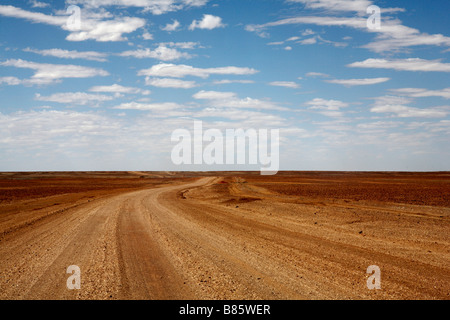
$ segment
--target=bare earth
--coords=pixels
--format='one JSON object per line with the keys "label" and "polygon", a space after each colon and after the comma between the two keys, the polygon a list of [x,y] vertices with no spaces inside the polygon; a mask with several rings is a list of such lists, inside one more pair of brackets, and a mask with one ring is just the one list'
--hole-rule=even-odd
{"label": "bare earth", "polygon": [[[450,299],[450,173],[372,173],[282,172],[275,176],[261,176],[255,173],[229,173],[112,172],[108,173],[0,173],[0,299],[277,299]],[[68,290],[66,268],[75,264],[81,268],[81,290]],[[381,268],[381,290],[368,290],[366,283],[368,276],[366,270],[371,264]]]}

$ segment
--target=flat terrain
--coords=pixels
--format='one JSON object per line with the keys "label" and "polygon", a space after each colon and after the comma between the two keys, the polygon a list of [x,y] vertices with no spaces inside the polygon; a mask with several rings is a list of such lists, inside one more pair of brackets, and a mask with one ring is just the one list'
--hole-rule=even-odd
{"label": "flat terrain", "polygon": [[[243,172],[177,173],[171,172],[35,172],[31,173],[0,173],[0,299],[327,299],[433,299],[450,300],[450,173],[281,172],[275,176],[261,176],[257,173]],[[68,290],[66,268],[73,264],[81,269],[81,290]],[[367,289],[367,267],[377,265],[381,271],[381,290]]]}

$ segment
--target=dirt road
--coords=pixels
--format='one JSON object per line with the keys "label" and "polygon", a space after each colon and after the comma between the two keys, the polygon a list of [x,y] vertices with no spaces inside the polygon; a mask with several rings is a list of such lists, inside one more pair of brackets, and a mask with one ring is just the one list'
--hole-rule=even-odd
{"label": "dirt road", "polygon": [[[235,180],[227,182],[229,200],[219,192],[226,183],[219,177],[205,177],[193,182],[163,186],[104,197],[68,208],[60,213],[46,216],[30,224],[11,229],[0,237],[0,299],[450,299],[449,208],[388,207],[336,202],[326,204],[296,203],[269,190]],[[381,290],[368,290],[366,267],[377,264],[381,271]],[[68,290],[66,268],[73,264],[81,269],[81,290]]]}

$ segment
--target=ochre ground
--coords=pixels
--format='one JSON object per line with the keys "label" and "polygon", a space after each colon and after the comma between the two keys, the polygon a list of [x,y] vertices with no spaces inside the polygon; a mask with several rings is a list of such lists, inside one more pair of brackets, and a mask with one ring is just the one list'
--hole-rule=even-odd
{"label": "ochre ground", "polygon": [[[450,300],[450,173],[281,172],[274,176],[262,176],[257,173],[243,172],[180,173],[166,172],[69,172],[35,173],[0,173],[0,299],[433,299]],[[65,271],[69,265],[78,265],[81,271],[81,290],[69,290],[65,284],[69,276]],[[377,265],[381,271],[381,290],[367,289],[367,267]]]}

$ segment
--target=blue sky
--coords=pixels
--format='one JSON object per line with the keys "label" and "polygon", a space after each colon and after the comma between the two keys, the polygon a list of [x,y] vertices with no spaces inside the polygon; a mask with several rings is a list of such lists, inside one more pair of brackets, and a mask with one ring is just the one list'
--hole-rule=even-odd
{"label": "blue sky", "polygon": [[[427,171],[450,170],[450,59],[450,25],[448,18],[450,3],[445,0],[426,1],[314,0],[130,0],[99,0],[25,1],[1,1],[0,9],[0,171],[42,170],[204,170],[259,169],[254,166],[230,167],[191,166],[177,167],[171,161],[171,132],[180,128],[192,130],[194,120],[202,120],[205,128],[225,129],[280,129],[280,170],[374,170]],[[368,29],[367,22],[371,15],[366,10],[371,4],[381,8],[380,29]]]}

